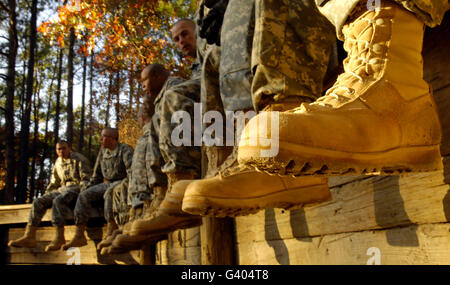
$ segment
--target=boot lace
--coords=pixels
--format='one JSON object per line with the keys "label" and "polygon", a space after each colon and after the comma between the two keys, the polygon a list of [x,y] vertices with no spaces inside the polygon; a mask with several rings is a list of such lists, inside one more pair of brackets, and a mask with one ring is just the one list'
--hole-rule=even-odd
{"label": "boot lace", "polygon": [[[362,29],[356,37],[352,35],[346,35],[345,46],[349,56],[344,61],[344,73],[339,76],[335,84],[327,91],[325,95],[316,100],[316,101],[310,105],[316,105],[324,107],[331,107],[336,105],[345,103],[353,99],[356,92],[354,88],[350,87],[352,84],[347,83],[354,81],[363,82],[374,73],[374,69],[370,66],[376,61],[380,59],[372,56],[377,53],[374,50],[374,39],[376,27],[380,18],[371,18],[363,17],[349,25],[350,30],[358,21],[367,21],[367,25]],[[373,29],[369,40],[365,40],[361,37],[370,29]]]}

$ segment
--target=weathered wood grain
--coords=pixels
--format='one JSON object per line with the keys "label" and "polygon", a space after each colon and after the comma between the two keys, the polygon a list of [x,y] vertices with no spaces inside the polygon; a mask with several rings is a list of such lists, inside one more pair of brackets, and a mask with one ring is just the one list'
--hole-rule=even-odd
{"label": "weathered wood grain", "polygon": [[201,250],[202,254],[201,261],[201,265],[233,265],[235,261],[233,241],[234,231],[234,222],[232,218],[203,217],[203,221],[200,232],[201,234]]}
{"label": "weathered wood grain", "polygon": [[442,172],[432,172],[398,176],[376,176],[331,188],[333,198],[331,201],[297,210],[287,211],[279,209],[267,209],[253,215],[236,218],[237,243],[242,243],[258,241],[308,237],[391,227],[409,225],[414,223],[419,224],[445,222],[450,220],[450,202],[449,185],[444,183],[444,177]]}
{"label": "weathered wood grain", "polygon": [[379,230],[327,235],[321,237],[262,241],[252,241],[237,244],[239,251],[239,264],[244,265],[254,264],[259,265],[272,265],[276,264],[291,265],[336,265],[340,264],[351,265],[363,265],[375,259],[375,251],[379,250],[380,264],[385,265],[417,265],[450,264],[450,224],[444,223],[441,224],[411,225],[407,227],[402,227],[383,230]]}
{"label": "weathered wood grain", "polygon": [[160,265],[201,265],[201,251],[200,230],[200,226],[192,228],[174,231],[168,235],[168,239],[161,241],[156,244],[156,249],[155,264]]}
{"label": "weathered wood grain", "polygon": [[[27,223],[28,221],[30,211],[32,204],[20,204],[18,205],[4,205],[0,206],[0,224],[14,224]],[[103,217],[103,209],[99,208],[92,208],[89,214],[89,216],[93,218],[98,217]],[[51,221],[51,209],[48,209],[42,220],[43,221]]]}
{"label": "weathered wood grain", "polygon": [[[25,248],[5,247],[9,264],[66,264],[71,261],[74,262],[74,259],[71,259],[75,253],[68,254],[66,251],[45,252],[44,249],[54,237],[54,229],[51,227],[41,227],[36,234],[39,241],[37,247],[31,249]],[[102,233],[107,229],[103,228],[88,228],[87,233],[88,245],[79,248],[80,264],[139,264],[140,256],[139,251],[132,251],[127,253],[108,255],[100,255],[96,248],[97,244],[101,241]],[[19,238],[24,234],[24,228],[11,228],[8,232],[8,240]],[[75,231],[75,226],[66,226],[66,240],[72,238]]]}

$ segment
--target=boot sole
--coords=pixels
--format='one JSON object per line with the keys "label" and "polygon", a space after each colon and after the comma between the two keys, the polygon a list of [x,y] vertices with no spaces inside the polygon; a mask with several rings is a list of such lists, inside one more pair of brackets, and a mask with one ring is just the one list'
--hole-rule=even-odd
{"label": "boot sole", "polygon": [[129,234],[132,235],[143,235],[162,234],[167,234],[176,230],[180,230],[194,227],[199,226],[202,224],[202,220],[199,218],[195,219],[193,219],[182,221],[168,227],[160,228],[152,230],[138,229],[134,227],[130,230]]}
{"label": "boot sole", "polygon": [[141,248],[143,244],[153,244],[165,239],[166,239],[166,235],[159,235],[152,237],[148,238],[138,241],[139,240],[133,241],[123,241],[114,243],[109,247],[108,248],[107,253],[110,254],[117,254],[127,252],[131,250],[137,250]]}
{"label": "boot sole", "polygon": [[352,153],[309,147],[291,143],[281,142],[277,157],[261,157],[260,152],[261,148],[244,145],[239,147],[239,163],[252,166],[258,170],[271,174],[295,176],[308,175],[324,175],[328,176],[337,175],[356,175],[360,174],[373,175],[395,175],[413,172],[428,172],[442,170],[443,168],[439,145],[404,147],[394,149],[380,152],[368,153]]}
{"label": "boot sole", "polygon": [[287,210],[291,210],[300,208],[307,204],[319,203],[329,201],[333,198],[327,184],[321,184],[319,185],[310,185],[306,187],[295,188],[284,190],[258,197],[242,198],[229,198],[200,196],[189,195],[184,198],[182,207],[183,211],[196,215],[222,217],[230,217],[243,216],[253,214],[265,208],[282,208]]}

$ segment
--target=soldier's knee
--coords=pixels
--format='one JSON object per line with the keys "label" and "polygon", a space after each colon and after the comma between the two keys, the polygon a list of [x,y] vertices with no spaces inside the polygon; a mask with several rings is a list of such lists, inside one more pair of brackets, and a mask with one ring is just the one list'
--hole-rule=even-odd
{"label": "soldier's knee", "polygon": [[62,196],[59,196],[54,199],[53,200],[53,207],[60,207],[63,201]]}
{"label": "soldier's knee", "polygon": [[43,200],[42,198],[38,198],[36,199],[32,202],[32,206],[35,207],[39,208],[43,207],[44,203],[43,204]]}

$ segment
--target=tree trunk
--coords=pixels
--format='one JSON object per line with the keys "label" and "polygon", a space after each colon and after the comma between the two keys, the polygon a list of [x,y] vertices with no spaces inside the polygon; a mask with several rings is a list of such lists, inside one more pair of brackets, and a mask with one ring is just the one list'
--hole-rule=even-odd
{"label": "tree trunk", "polygon": [[129,81],[129,99],[128,112],[131,112],[132,110],[132,106],[134,94],[134,72],[135,68],[134,65],[133,65],[130,70]]}
{"label": "tree trunk", "polygon": [[73,27],[70,29],[69,42],[68,68],[68,87],[67,110],[67,127],[66,138],[70,145],[73,143],[73,125],[74,121],[73,108],[73,91],[74,71],[74,67],[73,63],[74,59],[75,32]]}
{"label": "tree trunk", "polygon": [[[55,113],[54,134],[54,145],[55,147],[59,139],[59,132],[60,124],[59,120],[60,114],[61,89],[62,77],[62,70],[63,54],[63,50],[61,47],[60,50],[58,60],[58,66],[57,83],[57,87],[55,93],[56,106],[55,107]],[[52,156],[52,161],[56,159],[56,154],[55,154],[53,155]]]}
{"label": "tree trunk", "polygon": [[115,85],[114,92],[116,96],[115,110],[116,116],[116,127],[118,123],[119,122],[121,121],[120,100],[120,81],[121,79],[120,74],[120,70],[116,72],[116,80]]}
{"label": "tree trunk", "polygon": [[40,100],[39,96],[40,90],[41,80],[37,85],[34,97],[34,133],[32,147],[32,154],[31,152],[32,158],[31,169],[30,186],[29,197],[27,202],[30,203],[34,200],[35,196],[36,182],[36,164],[37,150],[37,146],[39,134],[39,118]]}
{"label": "tree trunk", "polygon": [[112,87],[113,81],[113,73],[110,73],[109,78],[109,84],[107,98],[107,105],[105,117],[105,127],[111,126],[110,125],[109,121],[110,117],[110,109],[112,93],[113,85]]}
{"label": "tree trunk", "polygon": [[37,0],[33,0],[32,2],[30,28],[30,45],[27,76],[26,99],[26,106],[22,118],[21,125],[20,140],[19,144],[20,148],[19,155],[19,164],[20,170],[18,173],[17,202],[21,203],[25,203],[27,193],[29,158],[29,145],[30,125],[31,107],[33,91],[34,75],[35,53],[36,48],[37,24]]}
{"label": "tree trunk", "polygon": [[93,95],[93,68],[94,54],[91,54],[90,67],[90,74],[89,78],[90,82],[90,91],[89,110],[89,130],[88,149],[88,153],[90,159],[92,156],[92,137],[93,129],[92,131],[93,123],[92,117]]}
{"label": "tree trunk", "polygon": [[14,148],[15,144],[14,129],[15,129],[14,122],[14,107],[15,85],[15,68],[18,45],[16,10],[16,0],[8,0],[9,18],[8,36],[9,40],[8,67],[7,79],[5,112],[6,122],[6,172],[7,170],[6,179],[6,187],[5,203],[10,204],[14,203],[15,165],[15,153]]}
{"label": "tree trunk", "polygon": [[83,151],[84,143],[84,139],[85,119],[85,101],[86,81],[87,62],[87,58],[88,57],[84,56],[83,60],[83,64],[82,93],[81,112],[80,131],[80,135],[78,147],[79,152],[82,153]]}

